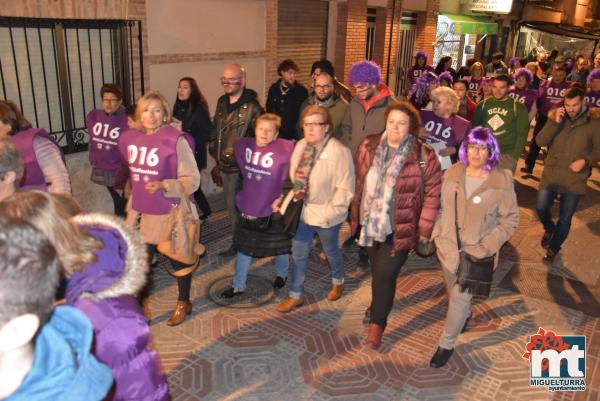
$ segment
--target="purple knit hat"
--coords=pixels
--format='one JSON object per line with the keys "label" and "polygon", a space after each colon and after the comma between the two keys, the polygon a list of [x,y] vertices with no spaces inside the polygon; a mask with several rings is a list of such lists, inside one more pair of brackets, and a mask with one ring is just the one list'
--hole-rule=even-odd
{"label": "purple knit hat", "polygon": [[420,50],[416,52],[415,59],[421,58],[420,57],[425,59],[425,61],[426,63],[428,58],[428,54],[427,52],[423,50]]}
{"label": "purple knit hat", "polygon": [[517,63],[519,62],[520,58],[518,57],[512,57],[509,61],[508,65],[510,68],[514,68]]}
{"label": "purple knit hat", "polygon": [[440,82],[444,80],[448,82],[450,87],[451,86],[452,86],[454,80],[451,72],[447,71],[445,71],[441,73],[438,78],[438,82]]}
{"label": "purple knit hat", "polygon": [[589,83],[593,80],[598,79],[600,79],[600,68],[595,68],[597,69],[593,69],[589,74],[587,78],[587,82]]}
{"label": "purple knit hat", "polygon": [[533,78],[533,75],[529,69],[525,68],[521,68],[517,69],[513,76],[515,81],[519,76],[524,76],[528,85],[532,82]]}
{"label": "purple knit hat", "polygon": [[353,64],[351,67],[348,78],[348,82],[350,86],[353,86],[360,83],[364,83],[378,85],[382,80],[381,71],[381,67],[377,64],[371,61],[367,60],[362,60]]}

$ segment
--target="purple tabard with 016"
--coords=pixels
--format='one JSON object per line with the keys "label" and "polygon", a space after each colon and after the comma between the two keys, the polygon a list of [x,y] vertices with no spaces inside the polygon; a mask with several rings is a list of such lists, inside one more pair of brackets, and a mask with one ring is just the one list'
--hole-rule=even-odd
{"label": "purple tabard with 016", "polygon": [[288,174],[291,156],[294,148],[294,141],[278,139],[263,147],[257,146],[255,138],[239,138],[235,145],[235,156],[243,178],[243,188],[236,196],[236,206],[240,212],[255,217],[264,217],[272,214],[271,204],[281,195],[283,183]]}
{"label": "purple tabard with 016", "polygon": [[86,121],[86,125],[90,139],[89,148],[89,156],[90,164],[96,168],[109,172],[113,174],[118,170],[121,165],[121,155],[118,148],[118,141],[121,133],[128,129],[127,118],[127,114],[123,111],[114,115],[108,115],[101,109],[96,109],[87,114]]}

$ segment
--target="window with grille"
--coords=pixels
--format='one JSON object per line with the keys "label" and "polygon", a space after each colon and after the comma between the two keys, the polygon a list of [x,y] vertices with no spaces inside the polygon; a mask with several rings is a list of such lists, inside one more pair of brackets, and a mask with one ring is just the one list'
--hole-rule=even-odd
{"label": "window with grille", "polygon": [[461,35],[454,33],[454,23],[447,17],[441,14],[438,17],[436,39],[434,51],[433,65],[436,66],[441,58],[447,56],[452,57],[452,68],[457,69],[461,60],[461,49],[464,39]]}
{"label": "window with grille", "polygon": [[365,55],[366,60],[372,60],[374,55],[375,49],[376,20],[376,8],[368,8],[367,13],[367,33]]}
{"label": "window with grille", "polygon": [[20,108],[25,116],[34,126],[46,129],[67,154],[86,150],[89,139],[85,125],[85,117],[90,110],[101,107],[100,90],[103,83],[115,83],[123,88],[125,105],[133,103],[136,95],[143,93],[143,68],[141,48],[141,21],[105,20],[59,20],[0,17],[0,95],[6,100],[14,101]]}

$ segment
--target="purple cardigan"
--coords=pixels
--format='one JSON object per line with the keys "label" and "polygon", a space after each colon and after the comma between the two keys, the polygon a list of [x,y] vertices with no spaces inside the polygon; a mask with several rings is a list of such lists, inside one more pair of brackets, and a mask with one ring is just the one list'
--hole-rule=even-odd
{"label": "purple cardigan", "polygon": [[95,354],[98,360],[112,367],[115,382],[114,400],[140,400],[149,401],[168,400],[168,385],[161,369],[157,352],[150,347],[151,336],[149,326],[135,294],[143,287],[148,268],[144,244],[115,217],[97,214],[75,216],[75,222],[104,244],[103,248],[96,251],[97,262],[86,266],[84,271],[75,273],[70,277],[66,290],[66,303],[76,307],[85,313],[92,322],[95,334]]}

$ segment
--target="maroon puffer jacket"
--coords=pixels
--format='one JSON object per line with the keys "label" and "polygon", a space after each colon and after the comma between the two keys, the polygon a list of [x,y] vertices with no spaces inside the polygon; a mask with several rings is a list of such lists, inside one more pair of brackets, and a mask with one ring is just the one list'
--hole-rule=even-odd
{"label": "maroon puffer jacket", "polygon": [[[414,249],[420,237],[430,238],[439,211],[442,177],[440,164],[433,150],[428,146],[422,144],[418,141],[414,141],[413,146],[403,166],[397,181],[393,215],[393,235],[394,251]],[[382,134],[374,134],[366,137],[361,143],[356,153],[354,162],[356,179],[355,190],[355,196],[351,204],[350,219],[352,233],[355,234],[360,224],[359,218],[365,178],[374,158],[376,149],[380,141]],[[423,205],[421,205],[420,195],[421,175],[418,155],[423,145],[425,165],[424,170],[424,196]]]}

